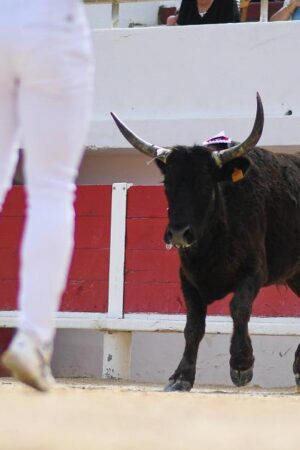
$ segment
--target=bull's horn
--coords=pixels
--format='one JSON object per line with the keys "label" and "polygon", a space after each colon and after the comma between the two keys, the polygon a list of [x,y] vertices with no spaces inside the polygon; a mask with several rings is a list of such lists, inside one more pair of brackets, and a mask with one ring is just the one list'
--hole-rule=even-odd
{"label": "bull's horn", "polygon": [[125,138],[131,145],[144,154],[153,158],[157,158],[166,163],[167,158],[171,152],[171,150],[156,146],[145,141],[140,138],[135,134],[127,127],[125,125],[112,111],[111,114],[113,118],[120,131]]}
{"label": "bull's horn", "polygon": [[252,130],[249,136],[244,142],[225,150],[217,151],[213,151],[212,155],[217,165],[221,167],[226,163],[249,152],[256,145],[260,138],[263,130],[264,120],[264,114],[262,102],[259,94],[257,92],[257,108],[255,122]]}

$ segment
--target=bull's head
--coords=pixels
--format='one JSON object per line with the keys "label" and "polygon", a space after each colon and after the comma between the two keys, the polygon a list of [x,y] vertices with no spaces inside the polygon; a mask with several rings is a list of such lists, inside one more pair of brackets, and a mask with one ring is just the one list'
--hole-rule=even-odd
{"label": "bull's head", "polygon": [[218,184],[225,179],[230,179],[237,170],[244,175],[250,165],[248,159],[244,157],[257,143],[262,133],[264,120],[263,106],[259,94],[257,94],[257,109],[255,121],[252,131],[245,141],[223,150],[218,150],[210,146],[200,146],[188,147],[180,146],[169,149],[153,145],[141,139],[129,129],[112,113],[113,118],[124,137],[139,151],[155,159],[156,163],[164,176],[164,184],[169,206],[169,221],[164,238],[167,245],[179,248],[187,248],[196,242],[205,232],[209,219],[216,207],[217,201]]}

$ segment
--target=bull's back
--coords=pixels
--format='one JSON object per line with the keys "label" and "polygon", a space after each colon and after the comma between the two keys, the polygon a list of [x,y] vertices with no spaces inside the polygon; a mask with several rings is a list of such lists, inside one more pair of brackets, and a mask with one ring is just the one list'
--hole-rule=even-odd
{"label": "bull's back", "polygon": [[300,268],[299,262],[300,260],[300,153],[294,155],[284,154],[275,154],[265,151],[260,151],[258,155],[254,155],[254,159],[260,170],[266,185],[266,199],[265,204],[266,212],[265,216],[266,220],[265,243],[268,272],[269,275],[268,284],[284,282],[295,274]]}

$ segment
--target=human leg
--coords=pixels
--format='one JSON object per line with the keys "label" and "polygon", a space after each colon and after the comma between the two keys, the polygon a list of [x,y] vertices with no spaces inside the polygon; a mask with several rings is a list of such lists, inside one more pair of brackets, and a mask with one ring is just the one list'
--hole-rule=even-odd
{"label": "human leg", "polygon": [[20,287],[19,298],[20,316],[17,334],[5,355],[6,365],[18,379],[42,391],[49,390],[52,380],[50,368],[51,350],[54,334],[55,316],[66,281],[73,249],[74,217],[73,203],[75,187],[74,183],[81,158],[91,109],[93,68],[89,34],[83,20],[79,18],[70,23],[68,18],[65,26],[48,25],[46,29],[31,27],[27,27],[23,49],[24,53],[19,59],[19,68],[22,75],[19,100],[20,121],[25,152],[24,164],[27,189],[27,215],[21,251]]}
{"label": "human leg", "polygon": [[21,261],[19,306],[21,311],[20,320],[20,328],[32,332],[43,342],[52,341],[54,334],[54,320],[65,285],[73,248],[74,220],[73,204],[75,187],[74,183],[83,151],[90,116],[93,88],[93,59],[89,32],[81,9],[74,8],[71,23],[68,18],[57,26],[55,22],[44,29],[29,28],[26,32],[27,40],[23,56],[20,60],[20,66],[23,73],[22,86],[20,90],[20,119],[25,151],[24,164],[27,189],[27,218],[21,250]]}
{"label": "human leg", "polygon": [[1,83],[1,74],[0,76],[0,211],[2,208],[6,194],[11,185],[16,166],[18,159],[18,131],[17,108],[17,84],[12,78],[9,83]]}
{"label": "human leg", "polygon": [[[25,174],[27,186],[28,202],[27,218],[21,252],[20,293],[19,303],[21,312],[20,321],[20,328],[34,333],[43,342],[51,341],[54,333],[54,320],[65,284],[73,248],[74,218],[73,204],[75,187],[74,182],[81,157],[89,108],[88,102],[80,96],[76,97],[52,98],[40,94],[24,93],[22,101],[25,105],[27,114],[22,127],[28,131],[23,135],[26,149],[25,156]],[[39,120],[39,114],[40,110],[47,110],[47,120]]]}
{"label": "human leg", "polygon": [[[46,391],[52,386],[53,380],[50,369],[55,316],[65,285],[73,248],[74,222],[74,212],[73,207],[75,186],[74,182],[81,157],[87,126],[90,108],[90,95],[76,94],[60,96],[54,96],[39,92],[25,90],[20,97],[20,111],[22,118],[23,139],[25,146],[25,175],[27,186],[27,217],[21,251],[21,260],[19,306],[20,307],[19,330],[3,360],[6,367],[10,369],[16,378],[41,391]],[[47,111],[47,119],[41,118],[40,111]]]}

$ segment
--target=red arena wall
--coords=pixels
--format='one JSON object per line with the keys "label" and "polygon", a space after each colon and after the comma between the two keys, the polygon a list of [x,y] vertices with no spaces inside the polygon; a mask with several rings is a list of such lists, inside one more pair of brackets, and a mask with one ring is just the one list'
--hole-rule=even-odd
{"label": "red arena wall", "polygon": [[[75,240],[75,249],[67,285],[60,311],[99,312],[107,312],[109,257],[111,202],[111,186],[80,186],[77,191],[77,199],[75,203],[76,217]],[[9,194],[0,218],[0,255],[2,263],[0,267],[0,307],[1,311],[15,310],[18,287],[17,277],[19,265],[19,257],[18,248],[23,228],[24,221],[25,201],[24,191],[22,187],[14,187]]]}
{"label": "red arena wall", "polygon": [[[167,314],[180,314],[185,312],[184,301],[181,293],[178,274],[179,266],[176,250],[167,251],[163,242],[164,229],[167,223],[167,205],[162,186],[137,186],[129,188],[127,196],[126,239],[124,276],[124,313],[137,313],[149,312]],[[111,210],[112,186],[79,186],[77,194],[77,199],[75,204],[76,214],[75,249],[68,281],[60,311],[79,312],[107,312],[108,298]],[[0,255],[2,263],[0,267],[0,310],[5,311],[15,310],[18,287],[17,276],[19,264],[18,249],[24,222],[24,213],[25,205],[23,187],[14,187],[9,194],[3,212],[0,217]],[[253,314],[257,316],[277,317],[282,316],[300,317],[300,305],[298,297],[285,286],[262,289],[254,305]],[[228,303],[230,296],[225,299],[214,303],[208,310],[211,315],[229,315]]]}
{"label": "red arena wall", "polygon": [[[180,289],[178,271],[178,258],[175,250],[166,251],[162,238],[167,221],[167,205],[162,186],[131,187],[128,192],[126,253],[125,268],[125,312],[129,313],[138,312],[185,313],[184,301]],[[261,290],[259,295],[254,304],[253,315],[274,317],[283,316],[300,316],[300,303],[298,297],[287,288],[283,286],[279,287],[273,286]],[[225,299],[216,302],[209,307],[209,315],[229,315],[228,305],[231,295]]]}

